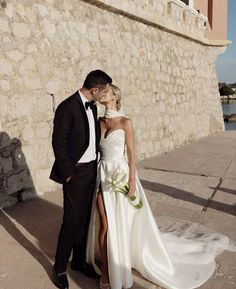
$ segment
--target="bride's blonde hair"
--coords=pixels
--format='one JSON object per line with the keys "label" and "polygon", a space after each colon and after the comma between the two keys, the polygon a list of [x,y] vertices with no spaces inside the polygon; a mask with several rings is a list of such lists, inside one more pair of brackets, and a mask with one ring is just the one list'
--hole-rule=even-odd
{"label": "bride's blonde hair", "polygon": [[120,110],[121,106],[121,92],[119,88],[113,84],[110,84],[110,86],[112,90],[113,94],[117,96],[116,107],[118,111]]}

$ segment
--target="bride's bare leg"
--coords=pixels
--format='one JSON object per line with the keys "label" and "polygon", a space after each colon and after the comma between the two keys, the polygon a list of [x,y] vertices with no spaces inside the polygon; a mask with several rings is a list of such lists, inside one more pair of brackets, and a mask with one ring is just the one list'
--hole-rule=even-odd
{"label": "bride's bare leg", "polygon": [[102,268],[101,266],[102,275],[101,279],[102,283],[109,283],[108,263],[107,256],[107,231],[108,227],[106,213],[104,203],[103,196],[101,191],[99,191],[97,195],[97,207],[100,220],[100,227],[99,234],[98,238],[102,262]]}

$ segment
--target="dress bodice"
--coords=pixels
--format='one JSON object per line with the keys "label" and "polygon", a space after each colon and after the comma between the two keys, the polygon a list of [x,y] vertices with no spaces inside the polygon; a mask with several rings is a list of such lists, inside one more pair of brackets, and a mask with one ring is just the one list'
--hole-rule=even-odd
{"label": "dress bodice", "polygon": [[118,129],[111,131],[106,137],[102,137],[100,141],[101,160],[110,160],[119,159],[123,157],[124,157],[125,139],[125,133],[123,129]]}

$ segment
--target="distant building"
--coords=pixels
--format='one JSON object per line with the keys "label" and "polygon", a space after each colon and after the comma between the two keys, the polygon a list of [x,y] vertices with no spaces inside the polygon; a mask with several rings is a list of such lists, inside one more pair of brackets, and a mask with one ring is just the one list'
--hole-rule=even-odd
{"label": "distant building", "polygon": [[208,18],[206,25],[206,36],[208,39],[217,40],[226,40],[227,38],[227,11],[228,1],[226,0],[194,0],[193,7]]}

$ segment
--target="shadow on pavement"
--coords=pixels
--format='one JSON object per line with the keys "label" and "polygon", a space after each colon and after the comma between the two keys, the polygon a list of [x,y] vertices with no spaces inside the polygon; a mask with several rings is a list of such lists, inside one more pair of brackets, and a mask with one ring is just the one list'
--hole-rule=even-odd
{"label": "shadow on pavement", "polygon": [[[43,267],[52,282],[51,274],[52,264],[49,259],[54,260],[54,255],[55,253],[58,235],[62,219],[62,214],[63,212],[61,207],[38,197],[34,199],[28,200],[22,203],[19,203],[11,207],[0,210],[0,223],[4,228],[20,245],[26,249],[39,264]],[[97,280],[90,279],[79,273],[70,270],[70,264],[68,264],[68,274],[79,287],[85,289],[89,288],[93,289],[97,288]],[[11,219],[12,218],[18,223],[38,241],[37,247],[20,231]]]}
{"label": "shadow on pavement", "polygon": [[[236,190],[233,190],[228,188],[222,187],[220,186],[218,190],[221,191],[234,195],[236,195]],[[208,188],[215,189],[215,187],[214,187],[210,187]]]}
{"label": "shadow on pavement", "polygon": [[[161,184],[144,180],[140,180],[144,188],[145,189],[150,190],[156,192],[160,192],[173,198],[181,200],[188,202],[194,203],[203,207],[203,208],[206,206],[216,210],[218,210],[231,215],[236,216],[236,208],[235,204],[231,205],[230,205],[220,202],[213,200],[208,201],[208,199],[205,199],[201,197],[197,196],[192,193],[166,185]],[[222,190],[222,188],[219,189]]]}
{"label": "shadow on pavement", "polygon": [[2,209],[0,212],[0,223],[9,234],[14,239],[31,254],[33,258],[37,260],[45,270],[51,281],[51,273],[52,265],[50,262],[40,250],[25,237],[8,216]]}

